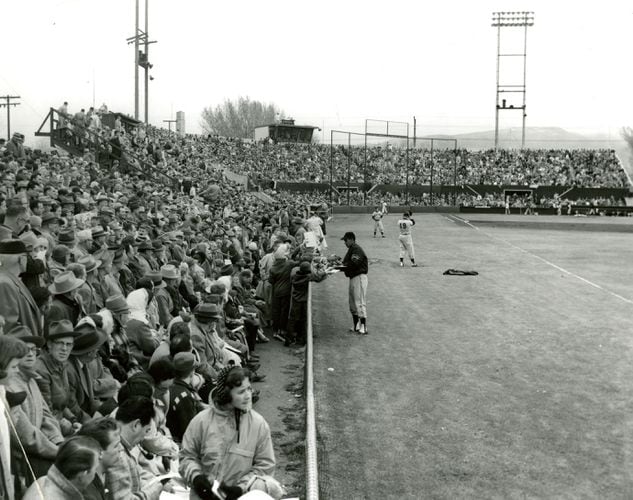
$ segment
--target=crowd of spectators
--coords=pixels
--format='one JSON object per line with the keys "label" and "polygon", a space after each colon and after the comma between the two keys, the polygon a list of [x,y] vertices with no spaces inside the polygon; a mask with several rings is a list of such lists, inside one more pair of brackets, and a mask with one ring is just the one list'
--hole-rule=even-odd
{"label": "crowd of spectators", "polygon": [[163,474],[178,476],[201,499],[220,498],[210,490],[216,478],[225,497],[232,500],[251,490],[280,499],[283,486],[273,478],[275,463],[270,429],[264,418],[251,408],[259,396],[253,385],[266,377],[255,347],[273,337],[287,346],[304,344],[308,282],[324,280],[330,267],[325,256],[326,209],[309,205],[309,197],[278,197],[275,206],[225,178],[223,168],[211,163],[213,143],[197,137],[178,138],[160,129],[108,130],[92,117],[93,131],[109,145],[116,136],[121,146],[119,158],[96,162],[94,147],[99,145],[66,108],[60,134],[84,151],[83,156],[66,156],[25,148],[21,133],[0,146],[0,407],[0,436],[0,498],[119,499],[156,499],[164,490],[178,493],[179,483]]}
{"label": "crowd of spectators", "polygon": [[480,151],[439,149],[409,148],[407,177],[407,151],[405,147],[372,145],[367,147],[336,145],[331,152],[330,145],[314,144],[257,142],[240,139],[231,139],[210,136],[207,151],[211,158],[236,172],[250,176],[254,181],[269,180],[292,182],[329,182],[331,163],[334,167],[332,174],[334,181],[339,182],[382,184],[408,184],[419,184],[452,185],[455,180],[458,185],[468,184],[566,186],[628,188],[628,179],[613,150],[484,150]]}

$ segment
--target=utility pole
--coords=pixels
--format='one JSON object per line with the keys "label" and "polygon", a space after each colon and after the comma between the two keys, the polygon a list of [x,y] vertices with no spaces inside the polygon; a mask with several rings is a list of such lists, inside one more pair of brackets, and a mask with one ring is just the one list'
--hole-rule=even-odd
{"label": "utility pole", "polygon": [[417,124],[415,115],[414,117],[413,115],[413,133],[414,131],[413,138],[413,146],[415,149],[416,145],[416,124]]}
{"label": "utility pole", "polygon": [[170,119],[168,120],[163,120],[163,122],[167,122],[168,123],[168,127],[170,135],[171,135],[171,124],[173,123],[177,123],[177,120],[175,119]]}
{"label": "utility pole", "polygon": [[22,103],[11,103],[11,100],[16,99],[20,99],[20,96],[14,96],[6,95],[4,96],[0,96],[0,99],[6,100],[6,103],[0,103],[0,107],[7,107],[7,140],[11,139],[10,115],[10,110],[11,106],[16,106]]}

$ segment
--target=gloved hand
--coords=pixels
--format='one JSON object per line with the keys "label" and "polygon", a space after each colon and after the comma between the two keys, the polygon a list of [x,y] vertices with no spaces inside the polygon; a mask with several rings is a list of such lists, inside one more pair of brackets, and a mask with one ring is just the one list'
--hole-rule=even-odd
{"label": "gloved hand", "polygon": [[229,486],[222,482],[219,487],[219,490],[225,494],[227,500],[236,500],[244,494],[241,488],[237,486]]}
{"label": "gloved hand", "polygon": [[192,486],[193,489],[199,497],[203,500],[219,500],[217,496],[212,492],[212,484],[204,474],[200,474],[193,479]]}

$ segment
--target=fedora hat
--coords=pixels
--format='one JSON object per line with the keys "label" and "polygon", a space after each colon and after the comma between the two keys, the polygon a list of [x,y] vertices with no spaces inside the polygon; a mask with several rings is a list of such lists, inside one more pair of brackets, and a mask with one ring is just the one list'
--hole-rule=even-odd
{"label": "fedora hat", "polygon": [[146,273],[145,277],[150,278],[154,286],[154,289],[158,289],[166,287],[166,283],[163,281],[162,276],[160,271],[151,271],[147,273]]}
{"label": "fedora hat", "polygon": [[57,216],[53,213],[51,212],[47,212],[42,215],[41,222],[42,226],[44,224],[50,223],[54,221],[58,221],[59,220]]}
{"label": "fedora hat", "polygon": [[89,322],[85,322],[77,326],[74,331],[76,335],[74,346],[72,352],[73,355],[81,355],[97,349],[107,340],[107,334],[101,330],[98,330],[95,325]]}
{"label": "fedora hat", "polygon": [[12,336],[26,343],[31,343],[39,348],[43,347],[45,341],[43,337],[33,335],[32,331],[27,327],[23,325],[16,325],[12,328],[6,332],[6,335]]}
{"label": "fedora hat", "polygon": [[178,279],[180,278],[180,274],[179,270],[175,265],[171,264],[166,264],[161,267],[161,275],[163,279]]}
{"label": "fedora hat", "polygon": [[47,340],[55,340],[60,338],[71,337],[77,337],[77,334],[74,330],[72,322],[68,320],[58,320],[60,321],[55,321],[50,324],[47,337]]}
{"label": "fedora hat", "polygon": [[139,252],[140,251],[152,250],[152,245],[149,241],[145,240],[141,242],[138,248]]}
{"label": "fedora hat", "polygon": [[105,232],[101,226],[99,226],[95,228],[92,228],[91,232],[92,234],[92,239],[94,240],[96,238],[107,235],[106,230]]}
{"label": "fedora hat", "polygon": [[85,283],[85,280],[77,278],[72,271],[65,271],[55,276],[53,283],[49,287],[50,292],[54,295],[63,294],[67,293],[78,288]]}
{"label": "fedora hat", "polygon": [[197,306],[194,310],[194,314],[197,320],[201,323],[208,323],[214,320],[220,319],[221,315],[219,307],[215,304],[206,303],[202,303]]}
{"label": "fedora hat", "polygon": [[81,264],[85,267],[87,274],[97,269],[102,263],[102,261],[97,259],[91,255],[87,255],[80,257],[77,261],[77,263]]}
{"label": "fedora hat", "polygon": [[70,230],[65,230],[61,231],[58,235],[58,242],[61,244],[68,244],[75,243],[76,240],[74,231],[72,229]]}
{"label": "fedora hat", "polygon": [[129,307],[126,300],[122,294],[119,294],[108,297],[105,302],[105,307],[109,310],[114,313],[118,313],[129,312]]}
{"label": "fedora hat", "polygon": [[160,251],[164,249],[164,247],[163,243],[159,240],[155,240],[153,241],[152,242],[152,250],[155,251]]}

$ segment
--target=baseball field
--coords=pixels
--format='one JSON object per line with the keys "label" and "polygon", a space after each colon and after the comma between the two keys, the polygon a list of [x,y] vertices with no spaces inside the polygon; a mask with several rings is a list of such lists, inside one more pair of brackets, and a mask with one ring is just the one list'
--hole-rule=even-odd
{"label": "baseball field", "polygon": [[[315,374],[321,498],[335,499],[514,498],[629,498],[633,489],[633,233],[628,219],[610,220],[540,217],[471,216],[470,222],[446,214],[417,215],[413,235],[419,268],[398,267],[397,214],[385,217],[386,239],[373,238],[369,215],[338,215],[327,225],[329,252],[343,256],[346,250],[340,238],[345,231],[353,231],[369,257],[368,336],[347,333],[352,324],[347,301],[347,280],[341,272],[314,286]],[[443,276],[448,268],[477,271],[479,276]],[[613,230],[605,230],[603,222],[614,222]]]}

